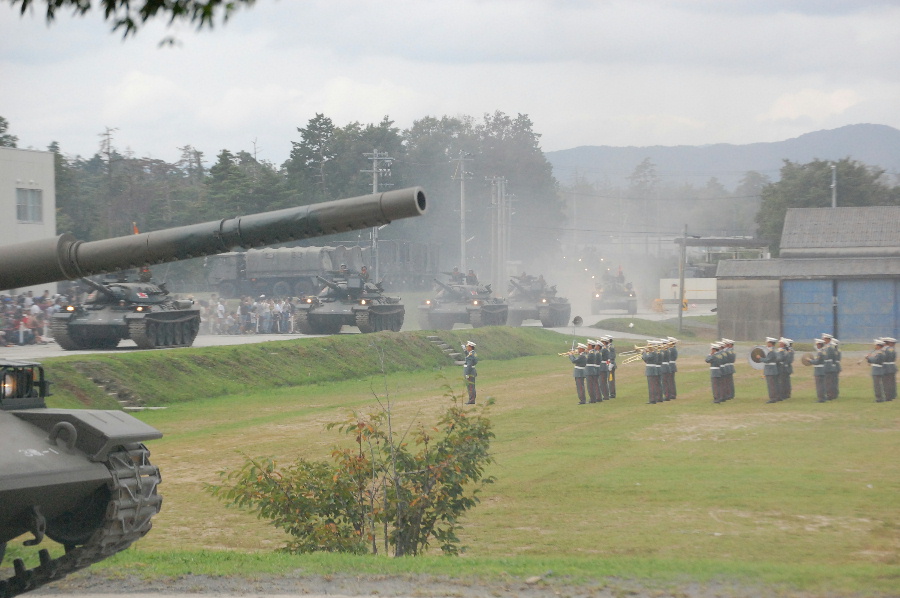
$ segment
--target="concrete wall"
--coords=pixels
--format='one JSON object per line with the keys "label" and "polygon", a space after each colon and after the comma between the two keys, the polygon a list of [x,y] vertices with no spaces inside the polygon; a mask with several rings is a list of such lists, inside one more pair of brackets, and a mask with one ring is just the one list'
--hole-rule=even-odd
{"label": "concrete wall", "polygon": [[718,336],[741,341],[763,341],[766,336],[777,337],[781,335],[781,308],[780,281],[771,279],[718,279],[717,301],[718,327]]}
{"label": "concrete wall", "polygon": [[[34,239],[56,237],[56,207],[54,157],[52,152],[0,147],[0,244],[5,245],[23,242]],[[42,207],[41,222],[19,222],[17,218],[17,189],[37,189],[42,191]],[[45,289],[55,292],[56,284],[30,288],[37,294]],[[0,292],[11,294],[9,290]]]}
{"label": "concrete wall", "polygon": [[[698,301],[707,302],[707,303],[716,301],[717,297],[717,278],[685,278],[685,298],[689,304]],[[662,278],[660,281],[659,297],[666,301],[674,300],[677,302],[680,297],[678,278]]]}

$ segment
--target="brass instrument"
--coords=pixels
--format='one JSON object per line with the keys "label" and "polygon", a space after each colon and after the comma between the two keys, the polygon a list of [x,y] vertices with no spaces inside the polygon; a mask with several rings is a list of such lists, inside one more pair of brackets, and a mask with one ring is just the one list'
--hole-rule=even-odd
{"label": "brass instrument", "polygon": [[572,351],[570,351],[562,353],[558,353],[558,356],[567,356],[578,353],[574,350]]}
{"label": "brass instrument", "polygon": [[806,353],[801,356],[801,361],[804,366],[808,366],[812,365],[812,359],[816,356],[812,353]]}

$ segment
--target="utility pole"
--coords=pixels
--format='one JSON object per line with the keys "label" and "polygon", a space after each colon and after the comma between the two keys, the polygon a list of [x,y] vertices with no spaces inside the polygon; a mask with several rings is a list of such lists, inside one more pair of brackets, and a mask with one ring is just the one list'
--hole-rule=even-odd
{"label": "utility pole", "polygon": [[832,208],[836,208],[837,206],[836,176],[836,164],[831,164],[832,180],[831,186],[832,192]]}
{"label": "utility pole", "polygon": [[506,274],[505,270],[508,259],[508,220],[509,216],[508,201],[506,194],[506,186],[507,180],[503,177],[486,177],[486,180],[490,181],[492,186],[492,241],[491,284],[494,289],[501,289]]}
{"label": "utility pole", "polygon": [[683,329],[683,316],[685,296],[684,284],[685,274],[686,249],[687,233],[687,224],[685,224],[683,234],[680,254],[679,267],[679,301],[677,309],[678,309],[678,328],[680,334]]}
{"label": "utility pole", "polygon": [[460,270],[464,275],[467,271],[466,260],[466,226],[465,181],[471,177],[471,174],[465,170],[465,162],[472,160],[467,153],[460,150],[459,155],[455,160],[450,160],[457,163],[456,170],[453,176],[453,180],[460,180]]}
{"label": "utility pole", "polygon": [[[372,174],[372,193],[376,195],[379,191],[379,175],[391,176],[391,171],[390,167],[393,159],[386,153],[381,153],[378,149],[374,149],[372,153],[364,153],[372,162],[372,168],[369,170],[361,170],[360,172]],[[380,279],[378,252],[378,226],[372,228],[372,235],[371,235],[374,278],[376,282]],[[379,162],[384,163],[380,169]],[[382,184],[382,186],[391,186],[387,185]]]}

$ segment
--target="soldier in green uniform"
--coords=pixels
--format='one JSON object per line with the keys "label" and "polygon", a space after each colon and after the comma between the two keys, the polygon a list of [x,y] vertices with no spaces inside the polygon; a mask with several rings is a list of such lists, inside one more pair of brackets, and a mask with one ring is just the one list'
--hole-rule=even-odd
{"label": "soldier in green uniform", "polygon": [[658,347],[658,352],[659,374],[661,398],[662,402],[671,400],[671,395],[669,387],[670,375],[669,348],[670,344],[665,340],[660,339]]}
{"label": "soldier in green uniform", "polygon": [[464,379],[467,387],[468,395],[468,400],[466,404],[475,404],[476,396],[476,382],[477,372],[475,367],[478,361],[477,355],[475,351],[476,344],[472,341],[468,341],[465,346],[466,354],[464,360]]}
{"label": "soldier in green uniform", "polygon": [[885,398],[884,387],[883,383],[884,343],[881,339],[874,339],[874,348],[865,358],[867,362],[871,365],[871,374],[876,402],[884,402]]}
{"label": "soldier in green uniform", "polygon": [[793,373],[793,362],[794,360],[793,339],[783,338],[784,350],[783,360],[781,364],[782,369],[781,374],[781,379],[782,389],[781,393],[782,399],[791,399],[792,389],[791,377]]}
{"label": "soldier in green uniform", "polygon": [[648,387],[648,404],[654,404],[662,402],[660,378],[660,366],[658,360],[657,345],[657,341],[651,340],[647,343],[647,348],[642,351],[641,358],[645,364],[645,375],[647,379]]}
{"label": "soldier in green uniform", "polygon": [[616,398],[616,371],[617,367],[616,362],[616,350],[613,344],[614,340],[611,336],[607,335],[601,338],[601,339],[609,353],[609,361],[608,365],[609,369],[608,385],[609,393],[609,398]]}
{"label": "soldier in green uniform", "polygon": [[881,339],[885,342],[884,355],[885,355],[883,380],[885,396],[885,402],[894,400],[897,396],[896,375],[897,372],[895,347],[896,339],[889,337],[884,337]]}
{"label": "soldier in green uniform", "polygon": [[825,366],[825,362],[824,339],[818,338],[814,341],[816,349],[815,353],[809,362],[813,367],[813,373],[817,398],[817,402],[821,403],[826,402],[827,398],[826,391],[825,374],[824,370]]}
{"label": "soldier in green uniform", "polygon": [[597,382],[598,384],[597,392],[599,401],[609,400],[609,352],[606,346],[602,342],[598,340],[595,345],[597,352],[596,362],[598,370]]}
{"label": "soldier in green uniform", "polygon": [[734,340],[725,338],[720,340],[723,346],[723,367],[722,365],[724,400],[729,400],[735,398],[735,390],[734,379],[736,355],[734,349]]}
{"label": "soldier in green uniform", "polygon": [[715,342],[710,344],[710,350],[704,361],[709,364],[711,389],[714,403],[718,404],[724,402],[724,397],[722,365],[724,363],[723,346],[720,342]]}
{"label": "soldier in green uniform", "polygon": [[840,361],[839,352],[836,341],[831,334],[825,333],[820,336],[824,341],[825,361],[824,365],[826,388],[826,399],[830,401],[836,399],[839,393],[839,383]]}
{"label": "soldier in green uniform", "polygon": [[586,403],[585,392],[585,369],[587,362],[585,352],[587,348],[586,344],[578,343],[575,351],[568,353],[569,358],[573,365],[573,376],[575,381],[577,394],[579,401],[582,405]]}
{"label": "soldier in green uniform", "polygon": [[777,346],[776,343],[780,344],[778,340],[772,337],[766,337],[766,346],[768,350],[766,355],[763,359],[764,367],[763,372],[766,380],[769,399],[766,403],[775,403],[783,399],[780,394],[781,387],[780,382],[780,365],[783,355],[783,349]]}
{"label": "soldier in green uniform", "polygon": [[596,348],[597,341],[591,339],[587,339],[586,344],[588,348],[585,353],[586,357],[586,363],[584,371],[588,397],[588,402],[593,404],[598,402],[603,399],[599,395],[599,367],[597,362],[599,358],[599,354]]}
{"label": "soldier in green uniform", "polygon": [[677,364],[678,352],[677,347],[678,339],[671,337],[667,337],[669,344],[668,355],[669,363],[668,386],[670,394],[670,400],[675,400],[677,397],[677,389],[675,375],[677,372]]}

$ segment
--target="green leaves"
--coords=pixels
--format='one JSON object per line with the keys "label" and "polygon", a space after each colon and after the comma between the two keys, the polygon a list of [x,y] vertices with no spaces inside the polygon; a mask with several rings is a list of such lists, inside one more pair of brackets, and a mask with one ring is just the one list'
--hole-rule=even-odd
{"label": "green leaves", "polygon": [[336,447],[331,453],[331,462],[299,459],[288,467],[279,467],[273,458],[248,458],[240,470],[220,472],[223,484],[207,486],[208,490],[231,506],[248,509],[293,536],[284,549],[297,554],[319,551],[361,553],[378,551],[379,537],[397,556],[423,554],[434,541],[444,554],[458,554],[462,549],[457,533],[462,515],[478,504],[477,494],[483,486],[495,480],[484,473],[491,462],[490,444],[494,436],[483,406],[464,410],[462,399],[446,386],[451,405],[430,427],[420,423],[401,435],[393,431],[389,404],[373,414],[352,414],[343,421],[329,423],[326,427],[351,439],[356,448]]}

